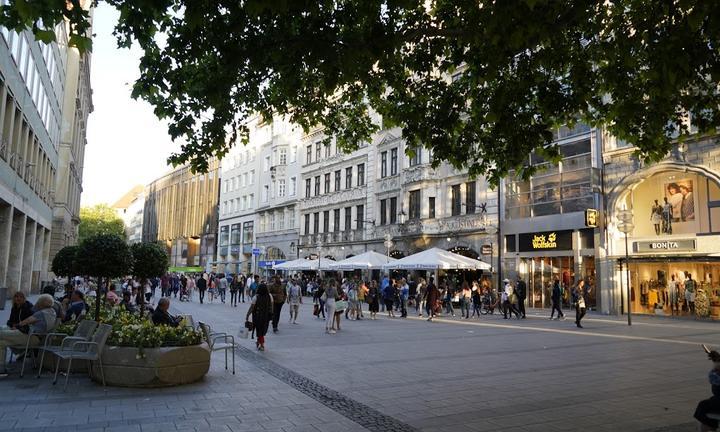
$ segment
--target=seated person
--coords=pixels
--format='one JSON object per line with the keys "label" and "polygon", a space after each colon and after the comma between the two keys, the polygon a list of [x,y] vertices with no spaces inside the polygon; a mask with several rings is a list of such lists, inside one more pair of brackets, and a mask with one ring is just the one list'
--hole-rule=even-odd
{"label": "seated person", "polygon": [[6,325],[11,329],[17,329],[18,323],[29,317],[33,314],[33,304],[27,300],[25,294],[19,290],[13,295],[12,307],[9,318]]}
{"label": "seated person", "polygon": [[173,316],[168,312],[170,304],[170,300],[166,297],[164,297],[159,300],[156,308],[152,315],[152,320],[155,325],[166,325],[172,327],[178,327],[180,320]]}
{"label": "seated person", "polygon": [[127,291],[125,291],[122,295],[122,301],[120,302],[120,306],[123,306],[129,312],[134,313],[138,310],[137,309],[135,305],[131,300],[131,293]]}
{"label": "seated person", "polygon": [[43,294],[47,294],[53,297],[54,301],[53,308],[55,310],[56,316],[62,320],[64,320],[65,316],[65,310],[61,302],[54,298],[55,290],[53,286],[48,285],[43,288]]}
{"label": "seated person", "polygon": [[109,290],[106,295],[106,300],[108,304],[112,306],[117,305],[120,301],[120,299],[116,292],[116,288],[114,284],[110,284],[110,286]]}
{"label": "seated person", "polygon": [[70,303],[64,317],[63,322],[67,322],[72,320],[76,320],[82,316],[86,313],[88,307],[84,300],[84,295],[80,290],[75,290],[71,295],[70,299]]}
{"label": "seated person", "polygon": [[[55,327],[57,323],[57,318],[53,308],[54,300],[52,296],[43,293],[38,299],[35,306],[36,311],[29,317],[21,321],[17,324],[15,329],[5,330],[0,330],[0,378],[7,377],[7,371],[5,366],[6,350],[9,347],[23,347],[28,343],[29,333],[46,333],[52,331]],[[39,345],[40,340],[37,336],[33,336],[29,343],[33,346]]]}

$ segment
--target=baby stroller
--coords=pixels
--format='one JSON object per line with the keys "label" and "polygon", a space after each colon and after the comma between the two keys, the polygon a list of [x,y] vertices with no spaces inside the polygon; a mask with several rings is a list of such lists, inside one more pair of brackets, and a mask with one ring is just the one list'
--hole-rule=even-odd
{"label": "baby stroller", "polygon": [[178,299],[182,302],[189,302],[190,300],[190,294],[188,289],[187,286],[182,286],[181,284],[180,294],[180,298]]}

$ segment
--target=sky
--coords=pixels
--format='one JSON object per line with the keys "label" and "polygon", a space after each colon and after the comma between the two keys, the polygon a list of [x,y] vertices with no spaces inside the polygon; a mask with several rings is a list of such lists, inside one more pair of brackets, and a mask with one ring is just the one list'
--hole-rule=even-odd
{"label": "sky", "polygon": [[112,204],[135,185],[148,183],[168,171],[166,160],[171,153],[180,147],[168,137],[166,124],[157,119],[150,105],[143,101],[137,101],[130,98],[132,84],[139,75],[138,67],[141,51],[136,46],[131,49],[118,48],[112,31],[119,15],[115,9],[102,2],[94,12],[93,27],[94,37],[91,70],[94,110],[88,121],[87,141],[84,164],[82,206],[94,205],[100,203]]}

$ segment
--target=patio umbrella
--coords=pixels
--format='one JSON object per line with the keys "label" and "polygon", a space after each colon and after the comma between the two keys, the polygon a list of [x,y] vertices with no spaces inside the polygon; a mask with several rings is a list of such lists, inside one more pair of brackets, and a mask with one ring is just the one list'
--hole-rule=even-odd
{"label": "patio umbrella", "polygon": [[432,248],[389,263],[382,266],[383,269],[429,270],[490,270],[491,266],[484,262],[438,248]]}
{"label": "patio umbrella", "polygon": [[329,264],[329,268],[333,270],[354,270],[358,269],[363,270],[382,269],[383,265],[396,261],[396,259],[388,257],[384,255],[373,251],[369,251],[362,254],[354,256],[338,262],[333,262]]}

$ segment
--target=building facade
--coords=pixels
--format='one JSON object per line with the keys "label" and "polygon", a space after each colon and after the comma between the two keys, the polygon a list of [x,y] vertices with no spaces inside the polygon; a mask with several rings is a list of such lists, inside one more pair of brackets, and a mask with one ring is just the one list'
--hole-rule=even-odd
{"label": "building facade", "polygon": [[88,118],[93,111],[92,94],[90,79],[91,52],[81,54],[76,48],[67,47],[67,66],[60,140],[58,152],[58,166],[55,183],[52,231],[50,251],[50,259],[63,247],[77,243],[82,185],[85,148],[87,141],[86,135]]}
{"label": "building facade", "polygon": [[170,256],[170,265],[180,270],[187,267],[206,267],[215,257],[218,221],[219,175],[219,161],[213,158],[209,163],[208,173],[194,174],[188,166],[179,167],[151,183],[146,187],[142,228],[142,242],[161,242],[166,245]]}
{"label": "building facade", "polygon": [[57,43],[43,44],[35,41],[31,32],[16,33],[0,27],[0,118],[2,122],[2,135],[0,139],[0,286],[8,287],[10,295],[19,289],[26,292],[38,289],[40,282],[46,279],[49,266],[56,182],[58,172],[68,58],[67,37],[64,24],[56,27]]}

